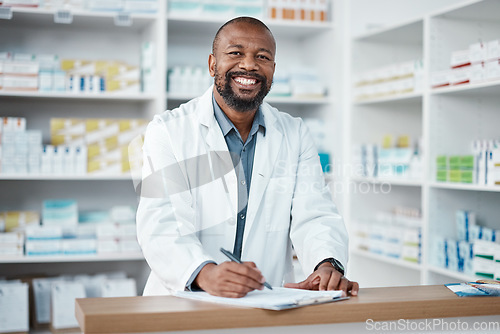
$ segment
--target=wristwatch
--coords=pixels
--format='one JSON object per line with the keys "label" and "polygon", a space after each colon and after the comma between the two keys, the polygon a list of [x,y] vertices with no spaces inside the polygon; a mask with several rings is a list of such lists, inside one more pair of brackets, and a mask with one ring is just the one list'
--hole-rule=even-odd
{"label": "wristwatch", "polygon": [[327,263],[331,263],[334,268],[334,269],[341,273],[343,275],[345,274],[345,270],[343,266],[340,261],[339,261],[334,258],[327,258],[319,263],[314,269],[315,272],[319,267],[321,264],[329,262]]}

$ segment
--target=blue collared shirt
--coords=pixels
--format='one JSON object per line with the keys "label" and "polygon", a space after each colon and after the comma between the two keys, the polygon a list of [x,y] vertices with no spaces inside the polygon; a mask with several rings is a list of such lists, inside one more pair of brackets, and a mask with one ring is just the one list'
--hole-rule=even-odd
{"label": "blue collared shirt", "polygon": [[[220,127],[225,139],[227,146],[232,158],[238,182],[238,205],[237,228],[233,253],[237,258],[241,258],[243,236],[246,219],[247,206],[253,168],[254,156],[258,131],[262,131],[265,136],[265,126],[264,119],[260,106],[255,115],[250,132],[244,143],[238,130],[217,103],[213,96],[212,101],[215,117]],[[203,267],[209,263],[214,263],[211,261],[206,261],[199,266],[193,273],[187,283],[186,287],[191,291],[191,286],[197,276]]]}
{"label": "blue collared shirt", "polygon": [[233,253],[237,258],[241,258],[243,237],[246,218],[247,206],[252,174],[257,135],[258,131],[262,131],[265,136],[265,125],[263,116],[260,106],[255,115],[251,129],[245,143],[238,130],[217,103],[214,96],[212,100],[215,117],[221,129],[232,158],[238,182],[238,204],[237,227],[236,235]]}

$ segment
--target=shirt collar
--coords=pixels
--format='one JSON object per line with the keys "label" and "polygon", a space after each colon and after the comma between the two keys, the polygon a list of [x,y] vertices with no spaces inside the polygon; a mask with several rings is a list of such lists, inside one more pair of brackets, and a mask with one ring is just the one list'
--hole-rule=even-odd
{"label": "shirt collar", "polygon": [[[216,101],[212,93],[212,101],[215,117],[221,129],[224,136],[226,136],[233,128],[239,136],[238,130],[227,116],[222,110]],[[264,136],[265,134],[265,129],[266,129],[263,115],[261,109],[260,105],[254,117],[251,130],[250,129],[250,134],[254,134],[262,127]]]}

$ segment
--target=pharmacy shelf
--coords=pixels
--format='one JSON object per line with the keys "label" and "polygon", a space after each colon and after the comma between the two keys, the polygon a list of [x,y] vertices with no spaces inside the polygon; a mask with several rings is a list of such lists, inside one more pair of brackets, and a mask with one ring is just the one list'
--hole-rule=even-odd
{"label": "pharmacy shelf", "polygon": [[433,273],[439,274],[445,276],[467,282],[471,281],[475,281],[479,279],[481,279],[481,277],[473,275],[469,275],[464,273],[454,271],[444,268],[436,267],[438,266],[428,265],[428,270]]}
{"label": "pharmacy shelf", "polygon": [[434,17],[443,17],[447,19],[469,20],[488,21],[498,21],[498,17],[497,13],[500,12],[500,2],[488,0],[469,0],[465,1],[459,1],[459,3],[443,9],[443,10],[436,11],[431,14]]}
{"label": "pharmacy shelf", "polygon": [[6,174],[0,174],[0,180],[7,180],[24,181],[22,180],[30,181],[34,180],[61,181],[120,181],[118,180],[130,181],[132,177],[128,174],[122,175],[38,175],[40,174],[34,175]]}
{"label": "pharmacy shelf", "polygon": [[394,179],[384,178],[376,178],[356,177],[352,177],[351,180],[355,182],[361,183],[365,182],[373,184],[388,184],[392,186],[402,186],[417,187],[421,187],[424,183],[420,180],[406,179],[398,179],[392,178]]}
{"label": "pharmacy shelf", "polygon": [[111,254],[73,255],[42,256],[0,256],[0,263],[53,263],[76,262],[96,262],[119,261],[135,261],[144,260],[144,256],[140,253],[109,253]]}
{"label": "pharmacy shelf", "polygon": [[[335,25],[331,22],[315,22],[303,21],[281,20],[263,19],[276,37],[288,37],[301,38],[309,35],[331,30]],[[168,14],[167,19],[169,34],[175,34],[179,32],[186,34],[198,34],[202,31],[212,31],[216,32],[221,25],[227,21],[226,18],[200,17],[181,17],[176,15]]]}
{"label": "pharmacy shelf", "polygon": [[360,35],[354,37],[354,41],[361,42],[398,43],[408,43],[408,41],[419,42],[421,43],[423,39],[423,18],[416,18],[414,19],[408,20],[389,27],[384,27],[377,30]]}
{"label": "pharmacy shelf", "polygon": [[414,263],[407,261],[377,254],[368,251],[357,249],[351,249],[350,253],[353,255],[356,255],[382,262],[394,265],[413,270],[418,271],[422,270],[422,266],[420,264]]}
{"label": "pharmacy shelf", "polygon": [[[294,105],[324,105],[328,104],[333,103],[333,99],[329,97],[320,97],[316,98],[300,97],[281,97],[271,96],[265,98],[265,101],[271,104],[281,104],[285,105],[289,104]],[[168,101],[183,102],[190,100],[198,96],[190,94],[174,94],[170,93],[166,95]]]}
{"label": "pharmacy shelf", "polygon": [[0,97],[32,99],[47,99],[62,100],[66,99],[75,100],[90,100],[113,101],[149,102],[154,100],[156,96],[152,94],[138,93],[111,93],[89,94],[58,92],[33,92],[11,91],[0,91]]}
{"label": "pharmacy shelf", "polygon": [[431,89],[431,94],[436,95],[442,94],[445,95],[457,95],[461,96],[468,95],[483,95],[494,96],[498,95],[500,88],[500,80],[496,80],[492,81],[488,81],[480,83],[466,84],[457,85],[453,86],[449,86]]}
{"label": "pharmacy shelf", "polygon": [[439,182],[431,182],[429,187],[442,189],[465,190],[473,191],[496,192],[500,192],[500,185],[498,186],[488,186],[472,184],[459,183]]}
{"label": "pharmacy shelf", "polygon": [[407,103],[417,102],[421,102],[423,97],[422,93],[410,93],[408,94],[404,94],[398,95],[388,96],[377,98],[369,99],[355,100],[354,103],[356,105],[368,105],[398,103],[402,102]]}
{"label": "pharmacy shelf", "polygon": [[[73,28],[111,29],[110,28],[122,29],[126,28],[127,32],[134,31],[140,31],[159,18],[158,14],[139,13],[125,14],[130,16],[131,22],[131,26],[116,26],[114,22],[115,18],[119,15],[124,15],[123,13],[113,12],[97,12],[82,10],[71,9],[63,11],[70,12],[73,17],[73,22],[69,24]],[[54,17],[59,11],[54,9],[20,8],[11,8],[12,16],[11,20],[0,20],[0,26],[10,24],[28,26],[26,27],[34,26],[42,28],[53,26],[58,24],[54,22]],[[60,24],[61,28],[68,27],[68,24]]]}

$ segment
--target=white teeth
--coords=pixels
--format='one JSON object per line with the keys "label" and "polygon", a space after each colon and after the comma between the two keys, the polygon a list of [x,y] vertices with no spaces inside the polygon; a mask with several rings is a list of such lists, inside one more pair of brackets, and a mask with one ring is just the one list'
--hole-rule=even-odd
{"label": "white teeth", "polygon": [[250,79],[239,77],[235,78],[234,80],[237,82],[244,85],[252,85],[256,83],[256,80],[254,79]]}

